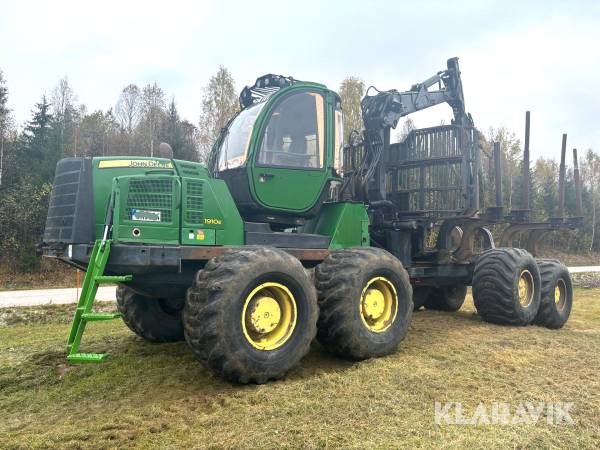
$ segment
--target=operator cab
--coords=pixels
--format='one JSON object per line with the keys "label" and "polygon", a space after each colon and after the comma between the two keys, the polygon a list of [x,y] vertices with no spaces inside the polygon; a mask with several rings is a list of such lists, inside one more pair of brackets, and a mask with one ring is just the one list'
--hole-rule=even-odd
{"label": "operator cab", "polygon": [[272,75],[267,75],[258,79],[254,86],[245,88],[240,96],[241,111],[232,119],[215,144],[211,158],[211,169],[216,176],[225,180],[245,221],[268,222],[280,227],[303,225],[305,219],[315,215],[323,202],[329,198],[331,182],[339,182],[341,175],[341,153],[343,145],[343,134],[341,104],[339,97],[323,85],[296,81],[290,78]]}

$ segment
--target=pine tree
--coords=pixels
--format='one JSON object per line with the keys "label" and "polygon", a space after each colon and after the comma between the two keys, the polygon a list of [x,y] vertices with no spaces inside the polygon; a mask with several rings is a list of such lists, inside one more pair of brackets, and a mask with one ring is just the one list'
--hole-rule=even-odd
{"label": "pine tree", "polygon": [[51,106],[44,95],[39,103],[36,103],[34,110],[32,112],[32,118],[25,126],[22,137],[22,150],[20,153],[20,158],[19,167],[28,168],[25,172],[31,175],[33,179],[39,182],[47,182],[52,180],[55,166],[60,157],[59,149],[51,142],[52,132],[51,128],[53,117],[50,111]]}

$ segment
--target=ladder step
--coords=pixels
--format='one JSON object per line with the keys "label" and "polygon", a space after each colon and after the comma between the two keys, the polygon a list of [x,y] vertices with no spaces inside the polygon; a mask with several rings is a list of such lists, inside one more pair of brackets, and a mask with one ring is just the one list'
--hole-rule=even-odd
{"label": "ladder step", "polygon": [[97,276],[93,279],[98,283],[113,283],[131,281],[132,279],[132,275],[126,275],[122,276]]}
{"label": "ladder step", "polygon": [[88,321],[101,321],[117,319],[121,317],[121,313],[97,313],[91,312],[93,313],[83,313],[81,316],[82,319]]}
{"label": "ladder step", "polygon": [[67,356],[67,360],[74,363],[83,362],[96,362],[104,360],[108,357],[108,353],[101,354],[87,353],[75,353]]}
{"label": "ladder step", "polygon": [[90,261],[87,268],[82,290],[67,341],[67,360],[72,363],[98,362],[103,360],[108,357],[108,353],[99,354],[93,353],[80,353],[78,351],[85,328],[87,322],[96,321],[102,321],[116,319],[122,316],[118,313],[92,312],[93,305],[97,289],[100,284],[128,282],[132,280],[132,275],[116,276],[107,276],[103,275],[109,256],[111,244],[112,240],[96,240],[90,257]]}

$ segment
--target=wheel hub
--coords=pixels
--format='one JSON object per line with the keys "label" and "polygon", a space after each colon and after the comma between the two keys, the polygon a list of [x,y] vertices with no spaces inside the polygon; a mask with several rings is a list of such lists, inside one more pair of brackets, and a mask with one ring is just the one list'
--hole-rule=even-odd
{"label": "wheel hub", "polygon": [[251,307],[250,320],[250,325],[252,330],[258,333],[263,334],[269,333],[275,329],[281,320],[281,309],[278,303],[273,297],[264,296],[256,299]]}
{"label": "wheel hub", "polygon": [[364,314],[369,318],[373,320],[380,318],[384,311],[385,307],[385,300],[384,295],[379,289],[371,288],[366,291],[365,297],[363,303]]}
{"label": "wheel hub", "polygon": [[363,290],[360,302],[360,315],[363,323],[369,331],[376,333],[380,333],[388,329],[394,322],[398,309],[398,297],[393,283],[384,277],[377,277],[372,279],[368,282]]}
{"label": "wheel hub", "polygon": [[558,281],[555,287],[554,294],[554,299],[557,309],[562,311],[564,309],[566,301],[566,291],[567,291],[565,283],[561,277]]}
{"label": "wheel hub", "polygon": [[290,339],[296,326],[298,312],[294,296],[289,288],[281,283],[271,282],[266,282],[254,288],[246,298],[241,314],[241,323],[242,331],[248,343],[256,349],[266,351],[277,349]]}
{"label": "wheel hub", "polygon": [[519,278],[518,285],[518,293],[520,305],[524,307],[528,307],[531,303],[533,299],[534,287],[532,274],[527,270],[523,270]]}

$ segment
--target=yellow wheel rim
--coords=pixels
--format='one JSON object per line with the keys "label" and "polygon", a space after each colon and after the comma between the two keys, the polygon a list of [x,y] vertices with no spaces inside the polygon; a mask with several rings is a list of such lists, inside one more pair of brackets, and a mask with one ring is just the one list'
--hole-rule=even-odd
{"label": "yellow wheel rim", "polygon": [[279,348],[290,338],[295,328],[297,317],[297,310],[295,298],[289,289],[281,283],[269,282],[257,286],[246,298],[243,309],[241,322],[244,335],[247,340],[254,348],[267,351]]}
{"label": "yellow wheel rim", "polygon": [[525,269],[521,273],[519,278],[518,287],[518,291],[519,301],[522,307],[527,307],[531,304],[533,300],[534,288],[533,277],[530,271]]}
{"label": "yellow wheel rim", "polygon": [[389,328],[395,320],[398,309],[398,298],[396,290],[393,284],[386,277],[377,277],[370,280],[363,289],[360,301],[360,309],[361,319],[364,325],[371,331],[377,333],[383,332]]}
{"label": "yellow wheel rim", "polygon": [[557,281],[554,293],[554,299],[556,306],[557,310],[563,310],[565,306],[566,300],[566,284],[562,278]]}

